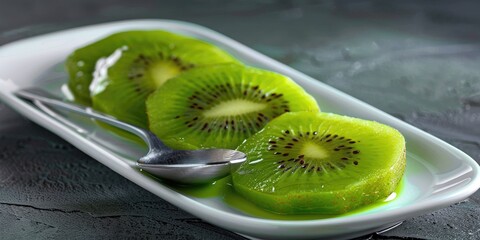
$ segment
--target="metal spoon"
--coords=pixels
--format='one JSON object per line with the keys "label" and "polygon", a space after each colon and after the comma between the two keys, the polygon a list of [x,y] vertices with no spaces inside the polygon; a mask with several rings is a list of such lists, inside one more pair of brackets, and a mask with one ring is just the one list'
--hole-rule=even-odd
{"label": "metal spoon", "polygon": [[34,88],[28,88],[17,91],[15,95],[20,98],[47,105],[83,115],[93,118],[122,129],[137,135],[147,143],[149,149],[147,154],[139,158],[137,164],[141,169],[161,178],[184,184],[198,184],[207,183],[226,176],[232,171],[236,170],[246,159],[246,155],[238,151],[226,149],[183,150],[173,150],[165,145],[151,132],[117,120],[110,116],[95,111],[89,108],[66,102],[57,99],[42,89]]}

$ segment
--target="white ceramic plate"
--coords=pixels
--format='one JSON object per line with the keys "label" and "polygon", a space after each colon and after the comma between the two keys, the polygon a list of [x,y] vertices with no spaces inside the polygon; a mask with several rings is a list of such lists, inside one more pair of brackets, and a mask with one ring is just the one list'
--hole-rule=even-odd
{"label": "white ceramic plate", "polygon": [[[45,35],[15,42],[0,47],[0,99],[26,117],[55,133],[100,162],[140,186],[190,213],[211,223],[244,235],[260,238],[291,239],[310,238],[348,238],[358,236],[383,229],[400,221],[435,210],[465,199],[480,187],[479,165],[467,155],[443,141],[358,100],[257,52],[229,38],[206,28],[189,23],[164,20],[135,20],[89,26]],[[217,198],[198,198],[186,196],[139,172],[134,166],[134,160],[142,154],[143,148],[130,142],[113,136],[90,121],[72,116],[68,118],[76,127],[50,117],[35,107],[13,96],[12,92],[18,89],[31,86],[41,87],[62,96],[61,87],[67,79],[61,65],[66,56],[76,48],[99,38],[115,32],[128,29],[163,29],[188,35],[208,41],[225,49],[248,64],[279,72],[289,76],[302,86],[317,99],[323,111],[336,113],[374,120],[393,126],[403,133],[407,141],[407,166],[402,193],[393,200],[379,207],[346,216],[315,220],[288,221],[264,219],[249,215],[229,206]]]}

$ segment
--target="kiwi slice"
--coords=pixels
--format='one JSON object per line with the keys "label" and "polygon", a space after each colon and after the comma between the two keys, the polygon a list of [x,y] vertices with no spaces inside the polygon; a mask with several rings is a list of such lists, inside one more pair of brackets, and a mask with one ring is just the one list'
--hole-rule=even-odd
{"label": "kiwi slice", "polygon": [[93,78],[93,74],[96,64],[99,59],[108,57],[118,49],[123,48],[134,49],[143,47],[148,48],[148,44],[159,42],[164,44],[181,40],[187,38],[180,35],[158,30],[151,30],[147,31],[129,31],[117,33],[114,34],[78,49],[69,55],[65,63],[69,78],[68,86],[75,98],[75,101],[85,105],[91,105],[91,102],[89,86]]}
{"label": "kiwi slice", "polygon": [[237,150],[247,153],[247,161],[232,175],[235,190],[243,196],[264,209],[281,214],[340,214],[387,197],[395,190],[403,174],[406,163],[404,137],[396,130],[380,123],[327,113],[298,112],[285,114],[268,123],[262,130],[244,142]]}
{"label": "kiwi slice", "polygon": [[98,110],[113,116],[123,121],[145,128],[147,127],[147,117],[145,107],[145,101],[150,94],[171,78],[194,68],[208,65],[231,62],[236,62],[236,60],[224,51],[210,44],[194,39],[186,39],[182,40],[150,43],[149,47],[120,50],[120,52],[116,52],[102,62],[99,63],[95,72],[93,81],[90,87],[94,109]]}
{"label": "kiwi slice", "polygon": [[194,69],[168,81],[147,99],[147,112],[151,130],[163,140],[170,147],[180,149],[207,148],[223,148],[234,149],[247,138],[257,132],[268,122],[284,113],[292,111],[319,111],[316,101],[298,85],[287,77],[274,72],[233,64],[223,64],[214,66]]}

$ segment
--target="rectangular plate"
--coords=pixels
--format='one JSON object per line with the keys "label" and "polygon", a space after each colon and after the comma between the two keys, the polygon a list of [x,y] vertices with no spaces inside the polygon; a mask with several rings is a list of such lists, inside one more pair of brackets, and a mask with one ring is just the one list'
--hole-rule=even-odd
{"label": "rectangular plate", "polygon": [[[83,27],[27,39],[0,46],[0,99],[21,114],[58,135],[95,159],[140,186],[188,212],[211,223],[244,235],[261,238],[291,239],[332,237],[341,238],[349,238],[369,233],[391,226],[397,222],[441,208],[466,198],[480,188],[479,166],[474,160],[459,150],[441,140],[354,98],[255,51],[227,37],[204,27],[184,22],[165,20],[134,20]],[[112,33],[130,29],[162,29],[187,35],[208,41],[226,50],[247,64],[278,72],[290,77],[316,98],[323,111],[341,114],[373,120],[390,125],[403,133],[407,141],[407,165],[402,193],[395,199],[379,207],[346,216],[342,216],[325,219],[289,221],[264,219],[249,215],[233,208],[216,198],[197,198],[184,195],[141,173],[134,167],[135,159],[142,154],[143,148],[130,142],[111,135],[105,129],[97,127],[93,122],[70,115],[68,119],[73,125],[51,118],[39,109],[15,97],[12,93],[19,89],[32,86],[44,88],[57,95],[62,95],[62,88],[67,78],[61,64],[69,53],[81,46]]]}

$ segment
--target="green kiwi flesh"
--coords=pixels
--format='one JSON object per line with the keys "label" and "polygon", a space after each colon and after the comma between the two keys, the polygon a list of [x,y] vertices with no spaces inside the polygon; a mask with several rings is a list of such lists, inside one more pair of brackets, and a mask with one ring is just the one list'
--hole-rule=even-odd
{"label": "green kiwi flesh", "polygon": [[402,177],[406,164],[404,137],[396,130],[380,123],[327,113],[298,112],[285,114],[268,123],[263,129],[243,143],[237,150],[247,153],[247,160],[232,176],[234,187],[237,192],[257,205],[272,212],[283,214],[340,214],[388,197],[396,188]]}
{"label": "green kiwi flesh", "polygon": [[149,95],[171,78],[196,67],[208,66],[214,64],[236,62],[236,60],[224,51],[212,45],[199,40],[191,39],[184,39],[173,41],[163,41],[159,40],[150,44],[149,48],[137,49],[126,49],[115,53],[105,60],[103,65],[99,64],[94,74],[94,78],[90,88],[92,97],[93,108],[113,116],[123,121],[145,128],[147,127],[147,118],[145,106],[145,101]]}
{"label": "green kiwi flesh", "polygon": [[76,101],[84,105],[91,105],[91,102],[89,86],[93,78],[93,74],[98,60],[109,56],[118,49],[125,48],[131,49],[148,48],[150,43],[163,42],[172,42],[184,39],[186,39],[186,37],[164,31],[156,30],[143,31],[140,30],[136,31],[129,31],[116,33],[80,48],[75,50],[72,54],[69,55],[65,63],[69,78],[68,86]]}
{"label": "green kiwi flesh", "polygon": [[233,64],[222,64],[214,66],[194,69],[168,81],[147,99],[147,111],[150,129],[169,146],[177,149],[222,148],[234,149],[246,139],[261,129],[267,123],[273,119],[287,112],[304,111],[319,111],[316,101],[298,85],[289,78],[280,74],[260,69]]}

